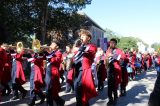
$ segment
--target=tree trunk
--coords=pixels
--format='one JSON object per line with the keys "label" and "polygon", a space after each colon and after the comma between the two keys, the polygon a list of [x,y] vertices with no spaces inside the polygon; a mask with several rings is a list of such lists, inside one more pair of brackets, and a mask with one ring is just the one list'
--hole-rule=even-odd
{"label": "tree trunk", "polygon": [[48,0],[45,0],[43,5],[44,7],[42,9],[42,23],[41,28],[42,40],[42,44],[46,43],[45,42],[46,33],[46,29],[48,17]]}

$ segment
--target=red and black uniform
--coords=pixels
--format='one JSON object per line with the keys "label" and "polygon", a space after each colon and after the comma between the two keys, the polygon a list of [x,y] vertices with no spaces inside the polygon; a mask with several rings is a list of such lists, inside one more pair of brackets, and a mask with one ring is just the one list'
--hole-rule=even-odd
{"label": "red and black uniform", "polygon": [[103,83],[107,77],[107,73],[104,62],[104,56],[103,55],[99,57],[98,56],[98,60],[99,62],[97,66],[99,66],[97,68],[97,72],[98,84],[98,88],[99,92],[101,89],[102,91],[104,87],[104,83]]}
{"label": "red and black uniform", "polygon": [[120,60],[121,69],[122,75],[121,89],[121,94],[119,95],[124,96],[126,95],[126,87],[128,83],[128,78],[127,65],[129,62],[129,60],[126,55],[122,53],[123,55],[121,59]]}
{"label": "red and black uniform", "polygon": [[75,68],[75,74],[74,87],[76,95],[76,102],[77,100],[76,106],[88,106],[89,104],[89,100],[92,98],[97,96],[97,94],[94,83],[92,72],[91,66],[94,60],[95,55],[97,50],[97,47],[96,46],[92,44],[87,44],[89,45],[82,45],[79,49],[77,53],[74,58]]}
{"label": "red and black uniform", "polygon": [[[0,49],[0,82],[1,84],[2,76],[2,72],[3,74],[5,64],[7,60],[7,56],[5,51],[1,46]],[[1,92],[0,90],[0,95],[1,97],[2,90],[0,88]],[[0,41],[0,43],[1,43],[1,42]]]}
{"label": "red and black uniform", "polygon": [[0,82],[2,79],[2,75],[4,68],[5,64],[7,61],[7,55],[5,51],[1,46],[0,48]]}
{"label": "red and black uniform", "polygon": [[67,77],[67,83],[70,85],[72,90],[74,90],[74,84],[73,83],[74,79],[74,75],[75,71],[73,66],[72,65],[68,72]]}
{"label": "red and black uniform", "polygon": [[64,105],[64,101],[63,99],[59,97],[59,93],[61,88],[60,81],[60,77],[59,68],[62,61],[62,53],[59,51],[53,51],[52,53],[47,56],[46,55],[47,60],[46,75],[45,79],[46,85],[46,90],[47,102],[47,106],[53,106],[53,100],[55,101],[57,105]]}
{"label": "red and black uniform", "polygon": [[152,58],[150,54],[148,54],[147,57],[147,70],[149,70],[151,68],[152,64]]}
{"label": "red and black uniform", "polygon": [[137,58],[136,57],[136,53],[132,53],[131,57],[131,61],[134,73],[133,72],[134,77],[136,74],[136,70],[135,66]]}
{"label": "red and black uniform", "polygon": [[63,64],[61,62],[59,69],[60,79],[61,77],[62,82],[60,83],[64,83],[65,78],[63,77],[65,70],[63,68]]}
{"label": "red and black uniform", "polygon": [[[109,61],[107,76],[108,80],[108,91],[109,103],[113,103],[116,102],[116,101],[118,97],[117,90],[120,83],[121,85],[122,79],[122,69],[120,65],[120,61],[119,61],[120,59],[118,58],[123,58],[122,50],[118,49],[119,48],[115,48],[113,49],[109,48],[106,52],[106,56]],[[112,54],[112,56],[108,56],[111,54]],[[114,97],[112,95],[113,93]]]}
{"label": "red and black uniform", "polygon": [[41,89],[44,85],[43,76],[44,78],[44,73],[43,64],[44,56],[39,54],[40,53],[35,53],[33,56],[33,58],[30,58],[29,61],[31,61],[31,67],[30,82],[30,91],[31,99],[30,106],[31,106],[35,104],[36,96],[37,95],[39,96],[41,100],[40,103],[43,103],[45,98],[45,97]]}
{"label": "red and black uniform", "polygon": [[24,53],[25,52],[20,52],[22,53],[17,53],[13,55],[12,68],[11,76],[12,82],[12,88],[14,92],[14,97],[12,98],[13,100],[19,98],[18,91],[18,90],[22,93],[22,97],[23,99],[26,95],[26,91],[27,92],[22,86],[26,81],[25,76],[22,65],[22,61],[23,61],[22,57]]}
{"label": "red and black uniform", "polygon": [[12,62],[12,58],[10,53],[7,53],[7,57],[6,62],[4,66],[4,71],[3,69],[1,80],[1,84],[3,85],[4,89],[3,90],[3,94],[1,95],[6,95],[6,91],[7,89],[7,94],[8,96],[11,92],[11,90],[8,84],[11,79],[11,74]]}
{"label": "red and black uniform", "polygon": [[141,61],[142,65],[142,69],[146,70],[145,69],[145,57],[143,53],[142,56],[142,60]]}
{"label": "red and black uniform", "polygon": [[67,93],[74,89],[73,81],[74,73],[74,69],[72,65],[73,59],[73,53],[66,53],[64,54],[63,55],[63,59],[64,63],[63,63],[65,71],[66,83],[66,88],[65,92]]}

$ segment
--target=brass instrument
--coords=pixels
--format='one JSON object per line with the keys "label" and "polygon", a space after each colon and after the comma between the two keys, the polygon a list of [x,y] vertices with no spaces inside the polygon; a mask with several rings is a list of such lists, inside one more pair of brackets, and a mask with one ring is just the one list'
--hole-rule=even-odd
{"label": "brass instrument", "polygon": [[23,50],[34,51],[32,49],[28,48],[24,48],[23,43],[21,42],[17,42],[17,47],[16,45],[17,53],[23,52],[21,51]]}
{"label": "brass instrument", "polygon": [[23,43],[21,42],[17,42],[17,46],[16,47],[17,53],[23,52],[22,51],[24,47],[23,48]]}
{"label": "brass instrument", "polygon": [[41,46],[40,41],[37,39],[33,39],[32,44],[32,49],[28,48],[24,48],[23,43],[21,42],[17,42],[16,46],[10,45],[6,45],[3,47],[12,48],[16,48],[17,52],[18,53],[19,53],[23,50],[26,50],[31,51],[37,53],[41,51],[43,49],[41,48],[46,49],[50,49],[50,47],[46,45]]}
{"label": "brass instrument", "polygon": [[40,49],[41,45],[39,40],[37,39],[33,39],[32,45],[32,49],[35,53],[40,52]]}
{"label": "brass instrument", "polygon": [[63,63],[62,61],[63,64],[62,65],[64,70],[69,71],[71,68],[73,64],[73,60],[72,59],[74,55],[75,54],[71,53],[66,56],[68,57],[63,58]]}

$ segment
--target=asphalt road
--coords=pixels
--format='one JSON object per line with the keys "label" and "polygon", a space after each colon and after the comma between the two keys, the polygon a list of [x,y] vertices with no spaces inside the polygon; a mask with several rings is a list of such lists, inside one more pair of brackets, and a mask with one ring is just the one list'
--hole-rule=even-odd
{"label": "asphalt road", "polygon": [[[136,79],[135,81],[131,81],[128,83],[127,90],[127,95],[124,97],[119,97],[116,106],[147,106],[148,101],[149,97],[150,94],[153,89],[156,78],[156,72],[154,71],[150,71],[152,72],[144,72],[141,74],[137,75]],[[9,99],[13,96],[11,95],[7,97],[4,97],[1,99],[0,106],[29,106],[27,105],[29,102],[29,92],[28,93],[25,99],[21,100],[17,99],[19,100],[12,101]],[[90,100],[90,105],[93,106],[106,106],[108,100],[107,97],[107,79],[105,82],[105,87],[103,91],[99,92],[99,96]],[[74,94],[75,93],[67,93],[67,95],[64,91],[65,89],[65,85],[62,85],[62,92],[61,90],[60,95],[66,102],[65,101],[65,106],[75,106],[76,100]],[[29,91],[29,83],[28,81],[27,83],[23,85],[25,88],[26,89]],[[39,100],[39,98],[36,102],[36,105],[39,106],[46,106],[46,104],[45,103],[41,105],[38,104]]]}

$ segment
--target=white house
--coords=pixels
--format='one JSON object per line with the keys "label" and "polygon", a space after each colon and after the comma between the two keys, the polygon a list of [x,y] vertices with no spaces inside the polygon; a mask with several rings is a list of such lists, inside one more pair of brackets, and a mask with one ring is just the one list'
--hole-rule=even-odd
{"label": "white house", "polygon": [[107,46],[107,40],[106,42],[107,38],[104,38],[105,30],[101,27],[86,14],[84,13],[79,13],[79,14],[84,16],[85,18],[85,23],[88,23],[85,25],[89,28],[88,29],[92,34],[92,41],[91,42],[98,46],[99,47],[100,47],[104,50],[106,50]]}

